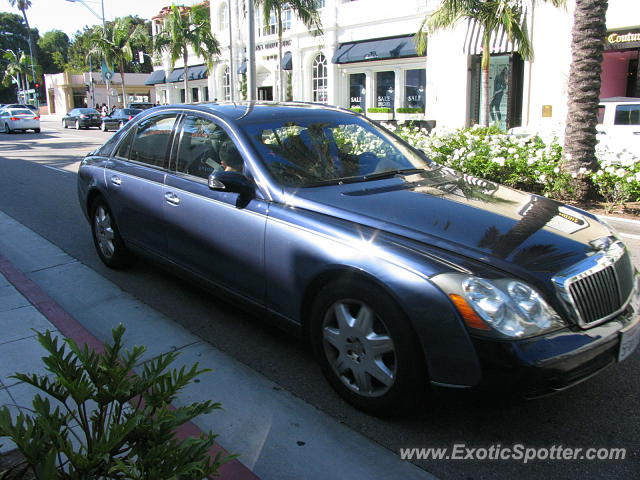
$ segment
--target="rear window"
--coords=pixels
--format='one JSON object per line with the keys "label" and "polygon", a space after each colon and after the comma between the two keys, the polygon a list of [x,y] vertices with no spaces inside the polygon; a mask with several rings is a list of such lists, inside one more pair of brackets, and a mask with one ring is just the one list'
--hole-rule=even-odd
{"label": "rear window", "polygon": [[617,125],[640,125],[640,104],[630,104],[628,105],[618,105],[616,108],[614,124]]}
{"label": "rear window", "polygon": [[25,115],[23,114],[33,115],[33,113],[31,110],[25,109],[13,109],[9,110],[10,114],[15,115]]}
{"label": "rear window", "polygon": [[122,111],[125,115],[129,115],[134,116],[141,112],[143,110],[141,109],[135,109],[131,108],[133,109],[123,109]]}
{"label": "rear window", "polygon": [[84,114],[98,114],[97,110],[89,108],[78,108],[77,111]]}

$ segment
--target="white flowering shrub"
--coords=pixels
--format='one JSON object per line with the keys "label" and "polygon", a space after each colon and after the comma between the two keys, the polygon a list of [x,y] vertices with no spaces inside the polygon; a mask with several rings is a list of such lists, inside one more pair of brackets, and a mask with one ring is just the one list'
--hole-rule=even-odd
{"label": "white flowering shrub", "polygon": [[470,128],[447,131],[435,129],[430,134],[424,129],[402,124],[396,126],[385,124],[386,127],[415,147],[425,151],[432,160],[467,174],[529,191],[557,197],[570,198],[571,178],[580,175],[588,175],[592,180],[599,194],[610,204],[619,204],[629,201],[640,201],[640,157],[626,150],[616,149],[612,143],[601,137],[596,152],[600,167],[594,172],[584,170],[571,174],[563,171],[560,166],[562,155],[562,139],[552,138],[545,141],[538,136],[520,137],[506,134],[495,126],[489,127],[475,126]]}

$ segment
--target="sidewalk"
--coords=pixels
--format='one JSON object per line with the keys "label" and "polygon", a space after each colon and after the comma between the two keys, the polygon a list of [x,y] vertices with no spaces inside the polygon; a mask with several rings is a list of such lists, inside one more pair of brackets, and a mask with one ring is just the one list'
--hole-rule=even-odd
{"label": "sidewalk", "polygon": [[[110,338],[111,329],[122,321],[127,327],[125,338],[127,347],[137,344],[147,346],[145,361],[167,351],[181,351],[175,366],[198,364],[215,370],[200,377],[200,382],[191,384],[178,398],[178,402],[188,403],[210,399],[222,403],[223,409],[195,419],[190,433],[210,430],[220,435],[217,442],[228,452],[241,454],[239,459],[224,466],[220,478],[260,478],[264,480],[387,479],[434,479],[431,475],[408,462],[401,461],[397,455],[354,431],[284,390],[276,384],[198,338],[168,318],[144,304],[12,218],[0,211],[0,405],[9,405],[12,411],[31,404],[33,389],[7,377],[15,372],[45,373],[40,357],[44,354],[31,329],[56,331],[96,346]],[[3,438],[0,453],[12,450],[13,444]]]}

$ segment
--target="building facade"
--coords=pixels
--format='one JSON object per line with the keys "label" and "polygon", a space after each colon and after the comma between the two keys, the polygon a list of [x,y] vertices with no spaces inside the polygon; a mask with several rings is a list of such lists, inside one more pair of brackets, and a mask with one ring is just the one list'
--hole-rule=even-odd
{"label": "building facade", "polygon": [[[453,28],[436,33],[428,39],[426,55],[417,55],[413,37],[425,17],[439,6],[440,0],[402,0],[392,3],[387,0],[323,0],[321,4],[322,35],[313,35],[291,11],[284,11],[281,69],[278,64],[279,47],[275,17],[265,18],[260,10],[256,8],[255,27],[256,82],[258,99],[266,100],[279,99],[326,103],[359,110],[374,118],[399,120],[408,118],[430,121],[445,127],[458,127],[479,123],[482,99],[480,63],[482,31],[472,22],[461,22]],[[571,58],[570,49],[574,1],[569,0],[567,8],[558,9],[540,2],[527,7],[527,25],[534,51],[533,59],[523,60],[503,34],[492,37],[489,82],[490,122],[505,128],[522,125],[561,125],[566,117],[567,87]],[[212,30],[221,44],[221,53],[210,72],[205,68],[203,59],[191,56],[189,62],[193,98],[202,101],[246,99],[246,67],[247,29],[244,0],[210,0]],[[607,20],[608,33],[602,69],[602,97],[621,96],[640,96],[638,73],[638,53],[640,49],[640,11],[635,0],[611,0]],[[163,103],[182,102],[184,97],[180,62],[169,72],[167,58],[146,81],[156,89],[158,100]],[[165,8],[153,21],[154,35],[161,29]]]}

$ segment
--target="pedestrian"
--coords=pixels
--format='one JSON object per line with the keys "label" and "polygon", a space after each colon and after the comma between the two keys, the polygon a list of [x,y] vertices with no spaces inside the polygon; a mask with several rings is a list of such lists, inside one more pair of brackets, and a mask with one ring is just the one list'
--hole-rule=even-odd
{"label": "pedestrian", "polygon": [[103,117],[107,116],[108,112],[108,108],[106,104],[104,102],[101,109],[101,113],[102,117]]}

